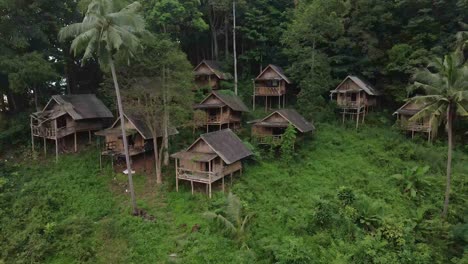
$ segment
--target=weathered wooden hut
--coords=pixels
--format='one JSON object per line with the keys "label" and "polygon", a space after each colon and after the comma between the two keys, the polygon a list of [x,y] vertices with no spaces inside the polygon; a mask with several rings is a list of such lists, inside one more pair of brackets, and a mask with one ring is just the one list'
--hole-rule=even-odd
{"label": "weathered wooden hut", "polygon": [[176,179],[176,186],[177,192],[179,180],[191,181],[192,193],[194,192],[193,186],[194,182],[206,184],[209,189],[209,196],[211,197],[212,184],[218,180],[222,180],[222,186],[224,191],[224,178],[228,175],[232,176],[234,172],[242,172],[242,159],[250,156],[253,154],[233,132],[229,129],[225,129],[219,131],[203,134],[189,147],[184,151],[180,151],[170,156],[175,159]]}
{"label": "weathered wooden hut", "polygon": [[252,125],[252,137],[260,144],[277,144],[281,143],[282,136],[285,132],[287,127],[290,125],[294,126],[294,127],[299,134],[302,134],[315,131],[315,127],[302,116],[294,109],[281,109],[276,111],[275,111],[262,119],[251,121]]}
{"label": "weathered wooden hut", "polygon": [[204,60],[198,64],[193,71],[195,76],[195,85],[194,90],[204,87],[208,87],[213,90],[220,89],[220,82],[224,80],[232,80],[232,74],[223,71],[221,66],[219,62],[211,60]]}
{"label": "weathered wooden hut", "polygon": [[347,115],[352,118],[356,118],[356,125],[358,126],[360,120],[364,122],[366,113],[373,107],[378,104],[378,97],[380,94],[374,87],[360,78],[355,76],[349,75],[333,90],[331,92],[330,96],[332,100],[335,100],[338,106],[342,110],[343,123]]}
{"label": "weathered wooden hut", "polygon": [[[154,139],[150,129],[145,122],[143,118],[137,115],[130,115],[124,114],[125,120],[127,142],[129,146],[129,154],[132,160],[137,158],[140,156],[145,156],[146,153],[152,153],[154,149],[153,144]],[[102,164],[102,156],[108,156],[112,159],[126,156],[125,155],[122,134],[120,118],[118,118],[109,128],[96,132],[96,135],[104,137],[104,146],[101,152],[100,164]],[[174,135],[179,132],[174,128],[172,127],[168,129],[169,135]],[[158,140],[162,140],[162,130],[158,135]],[[161,146],[161,142],[159,142],[159,146]]]}
{"label": "weathered wooden hut", "polygon": [[244,112],[249,112],[249,110],[243,102],[240,97],[239,97],[230,91],[212,91],[209,95],[193,108],[204,111],[206,114],[206,119],[205,124],[207,132],[209,132],[210,127],[214,127],[219,130],[226,128],[236,128],[240,127],[242,114]]}
{"label": "weathered wooden hut", "polygon": [[411,118],[417,113],[425,107],[421,103],[409,102],[409,101],[393,113],[397,116],[397,124],[401,129],[406,131],[410,131],[413,139],[415,133],[427,133],[428,141],[430,141],[432,136],[432,132],[431,121],[430,117],[426,117],[416,120],[408,120]]}
{"label": "weathered wooden hut", "polygon": [[278,103],[278,108],[284,107],[286,94],[287,85],[291,83],[290,79],[286,76],[282,68],[276,65],[270,64],[256,77],[254,81],[253,102],[253,109],[255,110],[256,99],[259,97],[264,99],[265,106],[265,110],[271,107],[273,103]]}
{"label": "weathered wooden hut", "polygon": [[54,95],[49,101],[42,111],[31,114],[30,119],[31,134],[33,151],[34,151],[34,138],[37,137],[43,138],[44,144],[44,151],[46,154],[46,140],[51,140],[55,141],[56,153],[56,158],[58,158],[59,148],[64,146],[65,138],[69,136],[74,136],[74,151],[76,152],[78,148],[77,138],[79,133],[87,132],[91,141],[91,132],[102,129],[112,120],[113,116],[110,110],[93,94],[81,94],[79,95]]}

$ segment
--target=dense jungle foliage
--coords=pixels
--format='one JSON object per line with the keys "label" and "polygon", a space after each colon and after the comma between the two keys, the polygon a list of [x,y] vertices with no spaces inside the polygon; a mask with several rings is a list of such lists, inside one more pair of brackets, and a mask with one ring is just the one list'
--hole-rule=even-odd
{"label": "dense jungle foliage", "polygon": [[12,160],[4,161],[1,168],[0,241],[2,247],[0,258],[6,263],[466,263],[467,229],[466,209],[467,200],[466,183],[468,151],[455,151],[452,202],[448,221],[440,219],[444,186],[445,146],[442,142],[427,144],[423,138],[411,141],[385,125],[364,128],[360,132],[335,124],[319,123],[317,135],[305,139],[289,165],[261,155],[249,163],[243,175],[235,178],[228,190],[238,196],[241,202],[240,216],[252,215],[240,237],[227,232],[223,226],[204,217],[205,212],[226,213],[226,197],[216,184],[214,198],[210,200],[201,185],[195,195],[191,196],[189,184],[184,184],[180,191],[176,192],[172,172],[168,172],[162,187],[154,186],[154,176],[135,175],[138,207],[147,211],[153,217],[139,218],[130,215],[126,176],[111,174],[110,164],[100,173],[96,150],[92,148],[84,154],[63,156],[57,165],[52,160],[43,160],[26,165]]}
{"label": "dense jungle foliage", "polygon": [[[465,183],[468,173],[468,105],[467,100],[468,0],[462,0],[235,0],[149,0],[136,4],[129,0],[0,0],[0,263],[279,263],[468,263],[468,193]],[[142,105],[132,105],[146,100],[156,123],[176,125],[180,133],[172,138],[167,153],[173,153],[189,145],[202,131],[197,129],[200,116],[190,108],[205,96],[202,90],[192,92],[194,66],[204,59],[218,60],[226,72],[233,73],[233,52],[237,52],[238,94],[248,106],[252,101],[252,79],[269,64],[281,65],[292,82],[288,88],[286,106],[297,110],[317,127],[314,134],[302,138],[290,125],[280,146],[270,148],[258,147],[250,137],[249,121],[266,115],[262,108],[243,116],[243,127],[237,134],[256,154],[246,162],[243,176],[237,176],[224,194],[217,183],[212,200],[204,194],[205,186],[196,186],[196,194],[191,196],[190,185],[181,184],[179,192],[175,191],[174,164],[160,165],[162,178],[137,172],[134,179],[139,216],[132,216],[128,180],[125,175],[112,172],[110,163],[99,169],[99,150],[91,143],[79,154],[61,154],[59,161],[31,151],[29,115],[43,108],[52,95],[94,93],[116,114],[117,105],[112,77],[116,77],[121,85],[124,106],[129,113]],[[353,122],[341,124],[328,92],[350,74],[363,77],[383,94],[381,104],[358,130]],[[397,129],[391,115],[408,97],[433,94],[433,114],[437,118],[438,137],[431,143],[418,135],[412,141]],[[109,11],[112,24],[98,23],[65,28],[70,24],[82,22],[97,1],[99,12]],[[128,32],[125,39],[100,34],[101,42],[88,35],[77,36],[76,32],[89,30],[88,26],[107,30],[111,27]],[[446,192],[447,160],[452,160],[451,189]],[[441,216],[445,193],[451,196],[447,216]],[[234,90],[234,82],[221,82],[222,89]],[[237,10],[234,40],[233,7]],[[100,42],[109,44],[102,53]],[[111,63],[117,69],[111,74]]]}

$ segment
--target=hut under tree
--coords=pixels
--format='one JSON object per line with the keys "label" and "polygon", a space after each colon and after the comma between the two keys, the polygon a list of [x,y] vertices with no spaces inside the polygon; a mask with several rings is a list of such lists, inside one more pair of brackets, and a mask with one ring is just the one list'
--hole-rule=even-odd
{"label": "hut under tree", "polygon": [[413,116],[424,108],[424,104],[407,101],[404,105],[394,112],[397,117],[397,122],[400,129],[411,132],[412,139],[416,133],[427,133],[428,141],[431,141],[433,134],[432,135],[431,119],[429,116],[413,121],[408,120],[413,117]]}
{"label": "hut under tree", "polygon": [[252,136],[258,144],[270,144],[277,145],[281,143],[282,137],[286,130],[289,125],[293,126],[299,134],[302,134],[315,131],[315,127],[302,116],[294,109],[281,109],[275,111],[262,119],[251,121],[252,125]]}
{"label": "hut under tree", "polygon": [[205,87],[209,87],[210,89],[215,90],[220,89],[220,82],[230,80],[232,79],[232,75],[229,73],[223,72],[222,68],[219,62],[211,60],[204,60],[198,64],[193,71],[195,76],[195,86],[193,90],[197,90],[197,89]]}
{"label": "hut under tree", "polygon": [[349,75],[333,90],[330,93],[331,99],[336,101],[336,103],[341,110],[343,124],[347,116],[351,117],[351,119],[356,119],[356,127],[358,127],[360,121],[364,123],[366,115],[371,108],[375,107],[378,103],[377,99],[380,94],[373,86],[356,76]]}
{"label": "hut under tree", "polygon": [[214,127],[219,130],[226,128],[233,128],[235,129],[241,127],[241,121],[242,113],[250,111],[240,98],[230,91],[212,91],[209,95],[193,108],[206,112],[206,116],[204,126],[206,126],[206,131],[209,133],[210,127]]}
{"label": "hut under tree", "polygon": [[190,181],[193,195],[194,189],[194,183],[201,183],[206,184],[210,199],[212,192],[212,184],[218,180],[222,180],[222,187],[224,192],[224,178],[229,174],[232,182],[232,177],[235,172],[242,172],[242,159],[254,155],[230,129],[225,129],[219,131],[203,134],[189,147],[185,151],[181,151],[171,155],[175,159],[176,181],[176,190],[178,191],[179,180],[183,180]]}
{"label": "hut under tree", "polygon": [[[154,151],[153,138],[152,132],[144,120],[144,118],[137,115],[130,115],[124,114],[126,128],[125,131],[129,148],[129,154],[132,161],[135,161],[143,156],[145,169],[146,167],[146,156],[149,156],[153,154],[147,154]],[[125,158],[124,144],[123,143],[120,117],[109,128],[96,132],[96,135],[104,137],[104,146],[101,152],[100,159],[100,167],[102,167],[102,157],[107,156],[111,158],[113,164],[114,159]],[[158,146],[162,146],[163,129],[158,134]],[[177,134],[178,132],[175,128],[171,127],[169,129],[169,136]]]}
{"label": "hut under tree", "polygon": [[58,159],[58,155],[60,151],[65,151],[66,145],[66,138],[73,135],[74,141],[74,151],[78,152],[78,134],[87,133],[89,142],[91,141],[92,131],[96,131],[102,129],[112,120],[113,116],[110,110],[93,94],[80,94],[78,95],[53,95],[42,111],[36,112],[30,115],[30,121],[32,144],[33,152],[35,148],[34,138],[37,137],[43,138],[44,146],[44,153],[47,153],[46,144],[47,140],[51,140],[55,141],[55,145],[56,159]]}
{"label": "hut under tree", "polygon": [[270,64],[254,79],[253,94],[253,109],[255,110],[256,101],[258,97],[264,98],[265,111],[272,108],[272,104],[275,104],[277,101],[278,108],[284,108],[285,104],[286,90],[287,85],[292,83],[289,79],[284,73],[283,69],[281,67],[271,64]]}

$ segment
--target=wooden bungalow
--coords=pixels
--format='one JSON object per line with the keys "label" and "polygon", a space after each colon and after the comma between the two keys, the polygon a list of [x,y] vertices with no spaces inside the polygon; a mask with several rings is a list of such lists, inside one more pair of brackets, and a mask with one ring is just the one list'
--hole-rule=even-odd
{"label": "wooden bungalow", "polygon": [[[137,158],[142,155],[145,156],[148,152],[151,156],[153,151],[153,137],[150,129],[145,123],[143,118],[137,115],[130,115],[124,114],[125,120],[127,142],[129,146],[129,154],[132,160]],[[96,132],[96,135],[104,137],[104,147],[101,152],[100,160],[100,164],[102,167],[102,156],[109,156],[111,159],[125,157],[120,118],[118,118],[109,128]],[[174,128],[172,126],[169,130],[169,135],[174,135],[179,132]],[[161,130],[161,133],[158,133],[158,140],[161,140],[163,135]]]}
{"label": "wooden bungalow", "polygon": [[281,108],[285,106],[286,88],[288,84],[291,84],[291,81],[286,77],[282,68],[278,66],[270,64],[256,77],[254,81],[253,102],[253,109],[255,110],[256,99],[260,97],[264,98],[265,108],[266,112],[268,108],[272,109],[271,108],[272,103],[278,102],[278,108]]}
{"label": "wooden bungalow", "polygon": [[431,123],[430,117],[426,117],[413,121],[408,120],[411,118],[422,109],[425,107],[421,104],[413,102],[406,102],[404,105],[394,112],[394,115],[396,115],[398,124],[401,129],[406,131],[410,131],[413,139],[416,132],[421,133],[427,133],[428,141],[430,141],[432,136],[432,132]]}
{"label": "wooden bungalow", "polygon": [[37,137],[43,138],[44,144],[44,152],[47,153],[46,144],[46,140],[51,140],[55,141],[56,159],[58,159],[59,147],[64,147],[66,137],[70,136],[74,136],[74,151],[76,152],[78,148],[77,138],[77,134],[84,132],[88,132],[89,142],[91,139],[91,132],[102,129],[112,120],[113,116],[110,110],[93,94],[81,94],[79,95],[54,95],[49,101],[42,111],[31,114],[30,119],[31,134],[33,151],[34,151],[34,138]]}
{"label": "wooden bungalow", "polygon": [[332,100],[335,100],[341,111],[344,123],[346,116],[350,116],[352,118],[356,117],[356,126],[358,126],[360,120],[364,122],[366,113],[378,103],[377,99],[380,94],[374,87],[360,78],[355,76],[349,75],[333,90],[331,92],[330,96]]}
{"label": "wooden bungalow", "polygon": [[259,120],[252,121],[252,137],[260,144],[280,144],[281,142],[282,136],[285,132],[286,128],[290,125],[294,126],[298,133],[302,134],[315,131],[315,127],[303,117],[294,109],[282,109],[275,111],[264,118]]}
{"label": "wooden bungalow", "polygon": [[222,186],[224,192],[224,178],[228,175],[232,176],[235,172],[242,172],[242,164],[241,160],[253,154],[233,132],[229,129],[225,129],[219,131],[203,134],[189,147],[184,151],[180,151],[170,156],[175,159],[176,179],[176,188],[177,192],[179,180],[191,181],[192,195],[194,190],[193,187],[194,182],[206,184],[209,189],[209,195],[211,199],[212,184],[218,180],[222,180]]}
{"label": "wooden bungalow", "polygon": [[195,85],[194,90],[204,87],[208,87],[213,90],[220,89],[220,82],[224,80],[228,80],[232,79],[232,75],[223,71],[219,63],[219,62],[211,60],[204,60],[199,64],[197,65],[193,71],[195,76]]}
{"label": "wooden bungalow", "polygon": [[220,130],[224,128],[236,128],[240,127],[241,121],[241,117],[243,112],[249,112],[249,110],[239,97],[229,91],[212,91],[208,96],[197,105],[193,108],[204,111],[206,114],[206,120],[204,126],[206,126],[206,131],[209,132],[210,127],[214,127]]}

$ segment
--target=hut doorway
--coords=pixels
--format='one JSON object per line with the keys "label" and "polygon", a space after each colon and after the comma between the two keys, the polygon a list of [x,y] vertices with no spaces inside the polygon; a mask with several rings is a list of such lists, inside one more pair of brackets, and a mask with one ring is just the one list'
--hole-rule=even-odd
{"label": "hut doorway", "polygon": [[276,127],[272,129],[272,135],[280,135],[284,134],[286,129],[284,128],[278,127]]}
{"label": "hut doorway", "polygon": [[67,126],[66,117],[64,116],[60,116],[62,117],[57,118],[57,128],[62,128]]}

